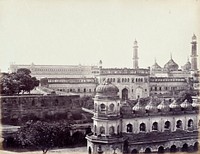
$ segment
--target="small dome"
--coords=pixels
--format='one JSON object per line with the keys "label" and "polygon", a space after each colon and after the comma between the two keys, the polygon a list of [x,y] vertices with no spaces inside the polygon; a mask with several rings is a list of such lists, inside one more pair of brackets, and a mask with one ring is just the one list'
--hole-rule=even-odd
{"label": "small dome", "polygon": [[175,100],[168,106],[172,109],[180,109],[181,108],[177,101]]}
{"label": "small dome", "polygon": [[167,112],[170,110],[169,106],[165,100],[163,100],[157,107],[160,111]]}
{"label": "small dome", "polygon": [[150,112],[157,112],[157,107],[155,103],[153,101],[151,97],[150,101],[145,108],[147,110]]}
{"label": "small dome", "polygon": [[192,107],[197,108],[199,108],[200,106],[200,102],[197,101],[199,100],[194,100],[192,104]]}
{"label": "small dome", "polygon": [[117,94],[119,91],[119,90],[116,86],[112,84],[107,81],[108,82],[104,82],[104,83],[97,86],[96,89],[96,93],[99,94],[106,95],[117,96]]}
{"label": "small dome", "polygon": [[144,107],[141,103],[141,100],[139,98],[138,101],[134,107],[131,109],[137,113],[144,113],[145,112],[145,108]]}
{"label": "small dome", "polygon": [[161,70],[162,69],[161,66],[160,67],[156,61],[153,66],[152,64],[151,70]]}
{"label": "small dome", "polygon": [[187,99],[182,103],[180,104],[181,108],[186,109],[191,109],[192,108],[192,104],[187,101]]}
{"label": "small dome", "polygon": [[192,39],[192,40],[196,40],[197,38],[195,34],[193,34]]}
{"label": "small dome", "polygon": [[134,41],[134,46],[137,46],[137,40]]}
{"label": "small dome", "polygon": [[177,63],[176,64],[172,58],[164,65],[164,69],[171,71],[175,71],[178,70],[179,67]]}
{"label": "small dome", "polygon": [[184,71],[185,70],[188,70],[188,72],[191,68],[191,64],[189,60],[188,60],[186,64],[182,67]]}

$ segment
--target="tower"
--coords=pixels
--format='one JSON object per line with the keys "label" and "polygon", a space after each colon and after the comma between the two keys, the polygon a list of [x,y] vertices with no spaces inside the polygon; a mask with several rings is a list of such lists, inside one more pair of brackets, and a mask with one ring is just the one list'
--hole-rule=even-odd
{"label": "tower", "polygon": [[191,41],[192,46],[191,53],[191,70],[195,71],[198,70],[197,65],[197,56],[198,58],[197,51],[197,39],[195,35],[195,33],[192,38],[192,43]]}
{"label": "tower", "polygon": [[98,85],[96,89],[96,94],[94,99],[93,122],[93,135],[87,136],[86,135],[87,143],[87,149],[89,154],[94,154],[101,153],[105,154],[112,153],[122,154],[123,152],[124,139],[121,135],[121,127],[120,106],[120,100],[118,95],[117,94],[119,90],[116,86],[110,83],[106,82],[105,83]]}
{"label": "tower", "polygon": [[134,41],[133,52],[133,69],[138,69],[139,68],[138,63],[138,45],[136,40]]}

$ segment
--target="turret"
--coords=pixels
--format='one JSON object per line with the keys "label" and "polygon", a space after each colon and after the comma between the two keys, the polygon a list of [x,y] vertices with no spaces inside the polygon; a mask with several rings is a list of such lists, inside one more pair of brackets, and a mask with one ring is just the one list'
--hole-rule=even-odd
{"label": "turret", "polygon": [[191,51],[191,70],[195,71],[198,70],[197,63],[197,56],[198,58],[197,51],[197,39],[195,35],[195,33],[192,38],[192,43],[191,41],[192,46]]}
{"label": "turret", "polygon": [[139,68],[138,63],[138,58],[139,60],[138,55],[138,45],[136,40],[134,41],[133,52],[133,69],[138,69]]}

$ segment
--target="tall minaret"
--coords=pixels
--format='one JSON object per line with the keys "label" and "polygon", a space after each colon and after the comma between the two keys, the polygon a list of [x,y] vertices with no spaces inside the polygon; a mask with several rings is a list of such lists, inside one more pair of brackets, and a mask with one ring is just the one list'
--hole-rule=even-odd
{"label": "tall minaret", "polygon": [[134,42],[133,51],[133,69],[138,69],[139,68],[138,63],[138,47],[136,39]]}
{"label": "tall minaret", "polygon": [[195,33],[192,38],[192,43],[191,41],[192,46],[191,57],[191,70],[195,70],[193,71],[198,70],[197,65],[197,56],[198,58],[197,51],[197,39],[195,35]]}

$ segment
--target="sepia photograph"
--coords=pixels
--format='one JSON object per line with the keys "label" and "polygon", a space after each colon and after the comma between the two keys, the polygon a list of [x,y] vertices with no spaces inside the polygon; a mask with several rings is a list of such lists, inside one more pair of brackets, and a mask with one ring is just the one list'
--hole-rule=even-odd
{"label": "sepia photograph", "polygon": [[199,112],[200,106],[200,46],[200,0],[194,0],[56,0],[0,0],[0,154],[126,154],[153,153],[157,154],[164,153],[169,154],[173,153],[180,154],[200,154],[200,116]]}

